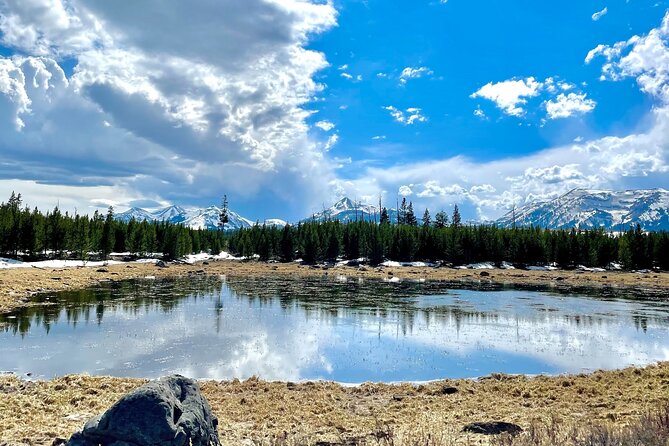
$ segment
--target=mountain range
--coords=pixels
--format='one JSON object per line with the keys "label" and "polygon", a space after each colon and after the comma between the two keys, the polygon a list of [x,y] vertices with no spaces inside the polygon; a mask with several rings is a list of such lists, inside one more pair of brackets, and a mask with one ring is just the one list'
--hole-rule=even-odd
{"label": "mountain range", "polygon": [[[136,221],[167,221],[176,224],[182,224],[193,229],[218,229],[221,209],[216,206],[210,206],[206,208],[194,208],[186,209],[174,205],[152,212],[135,207],[116,215],[116,220],[127,222],[134,218]],[[225,228],[227,230],[233,230],[252,227],[256,223],[245,218],[230,209],[228,212],[229,220]],[[279,219],[267,219],[264,224],[279,226],[284,226],[286,222]]]}
{"label": "mountain range", "polygon": [[[314,221],[332,221],[337,220],[343,222],[366,221],[374,221],[378,222],[380,218],[379,208],[373,205],[367,204],[344,197],[335,203],[333,206],[302,220],[303,222]],[[387,209],[390,221],[397,222],[397,211],[394,209]]]}
{"label": "mountain range", "polygon": [[[600,228],[616,231],[622,231],[638,223],[644,230],[669,230],[669,191],[662,189],[618,191],[575,189],[553,200],[540,202],[533,202],[508,213],[493,223],[501,227],[532,226],[554,229],[577,228],[585,229]],[[187,209],[177,206],[170,206],[153,212],[138,208],[132,208],[125,212],[116,215],[117,219],[126,222],[133,218],[139,221],[167,221],[184,225],[194,229],[217,229],[221,209],[215,206]],[[346,198],[342,198],[332,206],[302,220],[300,222],[337,220],[342,222],[365,221],[378,221],[380,218],[379,207]],[[250,227],[256,223],[229,209],[229,221],[226,226],[227,231]],[[261,223],[282,227],[286,225],[286,221],[279,219],[268,219]],[[391,222],[397,222],[397,209],[388,208],[388,212]],[[416,209],[417,218],[422,215],[422,211]]]}
{"label": "mountain range", "polygon": [[555,229],[579,228],[583,229],[602,228],[615,231],[623,231],[638,224],[646,231],[669,230],[669,191],[661,189],[612,191],[604,190],[575,189],[555,199],[543,202],[533,202],[508,213],[495,222],[499,227],[531,226]]}

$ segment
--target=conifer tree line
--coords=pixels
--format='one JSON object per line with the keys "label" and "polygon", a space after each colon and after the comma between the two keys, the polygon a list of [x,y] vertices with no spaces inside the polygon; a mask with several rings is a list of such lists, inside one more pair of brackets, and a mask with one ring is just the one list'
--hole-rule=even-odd
{"label": "conifer tree line", "polygon": [[153,222],[130,220],[128,223],[114,220],[112,207],[105,213],[95,212],[92,217],[84,215],[71,215],[67,212],[63,213],[57,207],[45,214],[38,210],[23,206],[21,195],[12,193],[7,203],[0,204],[0,255],[15,257],[20,256],[27,260],[49,257],[64,258],[70,257],[84,260],[92,258],[107,259],[111,252],[129,252],[142,256],[160,253],[169,259],[176,259],[184,255],[204,251],[219,252],[224,248],[225,236],[220,231],[195,230],[166,222]]}
{"label": "conifer tree line", "polygon": [[[104,214],[96,211],[92,217],[63,213],[57,208],[45,214],[23,205],[20,195],[12,194],[8,202],[0,204],[0,255],[33,259],[46,257],[107,258],[111,252],[130,252],[141,256],[158,252],[168,259],[176,259],[187,254],[205,252],[217,253],[226,249],[235,255],[287,262],[300,259],[308,263],[333,260],[341,258],[349,260],[364,258],[371,264],[379,264],[385,260],[442,262],[458,265],[481,262],[508,263],[519,265],[556,264],[564,269],[580,265],[591,267],[605,267],[613,262],[621,263],[625,269],[669,269],[669,232],[645,232],[637,225],[618,237],[601,229],[583,231],[534,228],[500,228],[489,225],[463,225],[457,205],[450,217],[444,212],[436,213],[434,219],[426,209],[419,225],[411,204],[403,204],[398,211],[398,225],[390,221],[387,208],[381,210],[380,223],[365,221],[343,223],[338,221],[308,222],[282,228],[257,224],[251,228],[225,232],[220,230],[196,230],[167,222],[130,221],[126,223],[115,220],[111,208]],[[228,220],[227,199],[225,199],[219,226],[224,228]]]}
{"label": "conifer tree line", "polygon": [[570,230],[551,230],[539,228],[519,228],[507,229],[489,225],[464,226],[457,217],[449,223],[443,214],[434,219],[423,217],[423,225],[391,224],[383,218],[381,224],[366,221],[343,223],[337,221],[309,222],[282,228],[257,225],[249,229],[241,229],[229,235],[228,246],[232,253],[242,256],[259,255],[261,260],[275,260],[286,262],[301,259],[308,263],[334,260],[340,258],[351,260],[365,258],[370,264],[379,264],[385,260],[442,262],[457,265],[485,262],[507,262],[520,266],[556,264],[564,269],[581,265],[589,267],[606,267],[612,263],[619,263],[626,269],[649,269],[655,267],[669,271],[669,232],[644,233],[638,226],[619,236],[615,236],[601,229],[584,231]]}

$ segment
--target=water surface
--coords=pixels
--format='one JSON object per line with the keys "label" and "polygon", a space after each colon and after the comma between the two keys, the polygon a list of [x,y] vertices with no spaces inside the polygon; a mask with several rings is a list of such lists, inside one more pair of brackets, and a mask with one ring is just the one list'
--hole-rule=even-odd
{"label": "water surface", "polygon": [[247,378],[254,375],[270,380],[322,379],[353,383],[368,381],[420,381],[452,377],[477,377],[495,372],[528,374],[578,372],[646,364],[669,359],[669,303],[595,295],[571,295],[532,290],[488,289],[450,289],[438,284],[331,281],[320,279],[229,279],[222,277],[205,277],[180,280],[142,280],[109,284],[90,289],[42,296],[45,305],[0,317],[0,370],[46,378],[74,373],[136,377],[156,377],[174,372],[197,378]]}

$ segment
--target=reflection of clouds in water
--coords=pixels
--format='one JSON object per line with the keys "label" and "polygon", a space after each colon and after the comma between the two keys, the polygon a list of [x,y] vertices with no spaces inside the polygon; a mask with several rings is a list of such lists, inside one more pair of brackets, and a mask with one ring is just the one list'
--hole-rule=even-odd
{"label": "reflection of clouds in water", "polygon": [[[220,379],[247,378],[255,375],[268,380],[302,380],[301,369],[314,368],[332,372],[332,365],[320,354],[319,341],[329,337],[331,329],[313,318],[308,321],[299,313],[286,322],[276,319],[282,314],[271,307],[265,307],[275,313],[263,318],[245,299],[226,301],[228,306],[220,315],[220,333],[216,330],[211,305],[188,301],[173,312],[140,311],[132,317],[118,311],[106,313],[101,327],[79,323],[76,327],[58,324],[49,336],[36,338],[33,344],[30,334],[26,340],[32,345],[26,348],[14,348],[22,343],[18,337],[11,337],[0,345],[0,369],[29,371],[46,377],[78,372],[124,376],[159,376],[175,372],[195,377]],[[47,355],[41,362],[29,353],[31,349]]]}
{"label": "reflection of clouds in water", "polygon": [[[434,347],[464,357],[476,351],[484,350],[501,356],[505,353],[530,357],[555,366],[566,371],[577,371],[583,369],[614,368],[633,364],[646,364],[660,360],[669,360],[669,346],[666,341],[667,327],[649,323],[647,335],[633,327],[618,320],[593,324],[578,324],[560,314],[532,320],[500,316],[492,318],[474,316],[459,320],[453,315],[436,320],[422,313],[413,317],[410,341],[417,345]],[[398,321],[394,324],[381,324],[380,335],[389,343],[398,337]],[[379,325],[373,322],[363,324],[369,336],[379,335]]]}
{"label": "reflection of clouds in water", "polygon": [[176,372],[189,376],[214,379],[237,378],[244,379],[255,375],[266,380],[289,380],[296,381],[302,379],[301,371],[309,366],[331,371],[333,366],[320,354],[319,338],[330,336],[319,327],[305,325],[300,327],[288,327],[284,330],[270,333],[261,329],[248,333],[239,341],[221,346],[219,359],[209,362],[192,363],[182,368],[177,368]]}
{"label": "reflection of clouds in water", "polygon": [[[176,372],[199,378],[246,378],[255,375],[268,380],[332,379],[341,381],[434,379],[450,376],[474,376],[491,372],[578,371],[583,369],[612,368],[669,359],[667,306],[652,307],[642,302],[596,300],[524,291],[485,292],[467,291],[386,300],[376,293],[377,288],[349,289],[342,294],[327,296],[317,288],[309,288],[310,298],[285,290],[280,298],[247,298],[239,288],[236,294],[226,287],[208,291],[211,298],[187,298],[166,306],[164,301],[152,304],[136,299],[131,302],[109,302],[100,325],[95,317],[88,317],[92,305],[81,307],[79,317],[74,306],[63,308],[48,334],[37,326],[41,316],[36,312],[24,339],[9,332],[0,333],[0,370],[14,370],[48,376],[82,372],[113,375],[154,377]],[[79,320],[76,325],[65,321]]]}

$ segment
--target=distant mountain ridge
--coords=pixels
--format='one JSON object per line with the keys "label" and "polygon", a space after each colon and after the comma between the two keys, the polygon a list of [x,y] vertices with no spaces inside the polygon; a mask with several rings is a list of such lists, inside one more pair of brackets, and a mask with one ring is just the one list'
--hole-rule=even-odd
{"label": "distant mountain ridge", "polygon": [[[219,218],[221,210],[218,206],[210,206],[206,208],[195,208],[187,209],[174,205],[152,212],[135,207],[116,215],[115,218],[120,221],[128,222],[133,218],[138,221],[167,221],[174,224],[182,224],[187,227],[194,229],[219,229]],[[233,211],[228,210],[229,221],[225,226],[225,230],[235,230],[245,228],[249,228],[256,223],[245,218]],[[282,226],[286,224],[283,220],[277,219],[269,219],[264,222],[269,225]]]}
{"label": "distant mountain ridge", "polygon": [[508,213],[495,222],[499,227],[511,227],[515,225],[520,227],[533,226],[554,229],[566,229],[575,228],[586,229],[601,228],[613,231],[623,231],[638,224],[647,231],[669,230],[669,190],[659,189],[614,191],[601,190],[575,189],[553,200],[542,202],[533,202]]}
{"label": "distant mountain ridge", "polygon": [[[344,197],[328,208],[320,212],[315,213],[310,217],[303,219],[302,222],[317,221],[317,222],[332,221],[339,221],[345,223],[359,221],[374,221],[378,222],[380,219],[380,213],[378,207],[358,201],[352,200],[348,197]],[[395,222],[397,218],[397,211],[394,209],[387,209],[391,221]]]}
{"label": "distant mountain ridge", "polygon": [[[661,189],[614,191],[601,190],[575,189],[553,200],[530,203],[506,214],[494,223],[501,227],[522,227],[533,226],[554,229],[579,228],[583,229],[602,228],[613,231],[623,231],[636,224],[649,231],[669,230],[669,191]],[[196,229],[218,229],[220,207],[210,206],[206,208],[184,208],[174,205],[153,212],[138,208],[132,208],[116,215],[116,219],[126,222],[133,218],[139,221],[167,221]],[[344,223],[358,221],[378,222],[380,218],[379,207],[344,197],[330,207],[303,219],[299,222],[310,222],[339,221]],[[229,221],[226,225],[226,231],[252,227],[256,223],[229,209]],[[279,219],[267,219],[258,223],[281,227],[287,225],[286,221]],[[397,221],[398,211],[393,208],[387,208],[391,224]],[[415,209],[417,220],[421,225],[422,210]]]}

